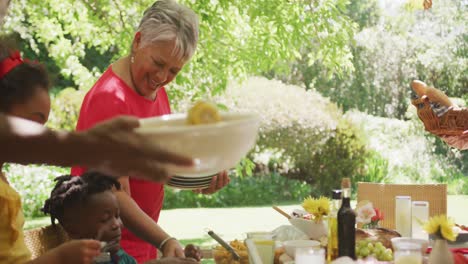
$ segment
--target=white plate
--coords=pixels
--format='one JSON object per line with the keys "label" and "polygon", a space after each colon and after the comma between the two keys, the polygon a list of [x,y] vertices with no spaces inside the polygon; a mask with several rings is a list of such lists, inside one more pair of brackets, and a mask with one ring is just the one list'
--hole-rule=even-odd
{"label": "white plate", "polygon": [[168,182],[167,185],[176,186],[193,187],[204,186],[208,186],[212,183],[195,184],[182,184],[178,183]]}
{"label": "white plate", "polygon": [[215,176],[217,175],[208,175],[210,176],[199,177],[193,178],[195,177],[190,177],[176,176],[172,176],[171,179],[186,180],[192,181],[193,180],[202,180],[211,179]]}
{"label": "white plate", "polygon": [[144,119],[140,119],[141,126],[135,130],[148,138],[148,143],[173,152],[193,158],[197,165],[190,167],[184,167],[168,165],[167,168],[170,174],[188,177],[204,177],[215,174],[233,167],[243,158],[254,145],[257,137],[260,120],[258,116],[254,114],[244,113],[221,113],[221,117],[222,121],[214,124],[194,125],[190,125],[186,124],[186,114],[174,114]]}
{"label": "white plate", "polygon": [[203,179],[197,178],[177,178],[173,177],[169,180],[171,181],[178,182],[185,182],[189,183],[189,182],[193,183],[202,182],[211,182],[212,180],[212,178],[201,178]]}
{"label": "white plate", "polygon": [[170,186],[168,187],[179,189],[186,190],[203,189],[208,187],[211,185],[199,186],[180,186],[167,184],[167,186]]}
{"label": "white plate", "polygon": [[211,181],[203,182],[194,182],[196,183],[185,182],[169,181],[168,184],[178,185],[189,186],[194,186],[207,185],[211,184]]}
{"label": "white plate", "polygon": [[196,184],[182,184],[169,182],[166,184],[171,186],[186,187],[199,187],[208,186],[212,183]]}

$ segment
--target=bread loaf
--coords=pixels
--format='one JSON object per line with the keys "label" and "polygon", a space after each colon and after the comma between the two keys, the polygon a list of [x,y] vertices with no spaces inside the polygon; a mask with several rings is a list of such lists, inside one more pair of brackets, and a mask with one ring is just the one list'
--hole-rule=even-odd
{"label": "bread loaf", "polygon": [[438,103],[441,105],[448,107],[455,106],[450,100],[446,94],[439,90],[433,87],[428,86],[423,82],[418,80],[414,80],[411,82],[411,86],[418,96],[419,97],[421,97],[425,95],[428,97],[430,102],[434,103]]}
{"label": "bread loaf", "polygon": [[414,80],[411,82],[411,86],[414,91],[415,91],[418,96],[419,97],[423,97],[421,96],[426,95],[426,89],[427,85],[423,82],[418,80]]}
{"label": "bread loaf", "polygon": [[426,94],[431,102],[440,103],[441,105],[449,107],[454,105],[450,100],[446,94],[439,90],[433,87],[427,86],[426,89]]}

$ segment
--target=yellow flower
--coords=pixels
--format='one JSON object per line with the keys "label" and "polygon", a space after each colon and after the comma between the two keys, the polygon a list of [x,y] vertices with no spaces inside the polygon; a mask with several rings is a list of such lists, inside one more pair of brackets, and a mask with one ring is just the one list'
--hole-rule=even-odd
{"label": "yellow flower", "polygon": [[319,212],[323,215],[328,215],[330,211],[330,200],[326,197],[321,196],[318,200],[318,208]]}
{"label": "yellow flower", "polygon": [[330,210],[329,205],[329,199],[325,197],[321,197],[317,199],[310,196],[306,198],[305,198],[302,204],[302,206],[306,211],[314,216],[314,220],[318,221],[321,220],[324,215],[328,215]]}
{"label": "yellow flower", "polygon": [[306,198],[305,198],[302,204],[302,207],[308,212],[312,214],[317,211],[317,202],[316,204],[315,199],[310,196]]}
{"label": "yellow flower", "polygon": [[423,228],[428,234],[435,235],[440,237],[451,241],[455,241],[458,234],[453,230],[454,224],[453,220],[449,218],[448,219],[446,215],[438,215],[429,219],[429,221],[425,224],[424,224]]}

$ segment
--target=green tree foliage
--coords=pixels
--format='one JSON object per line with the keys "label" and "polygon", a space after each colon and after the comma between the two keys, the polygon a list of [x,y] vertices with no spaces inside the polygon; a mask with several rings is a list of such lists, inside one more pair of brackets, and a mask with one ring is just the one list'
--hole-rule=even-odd
{"label": "green tree foliage", "polygon": [[[347,43],[353,33],[353,25],[343,13],[347,4],[346,0],[301,1],[265,0],[238,0],[234,1],[220,0],[186,0],[180,1],[192,8],[199,16],[201,21],[199,47],[197,53],[176,80],[176,84],[171,86],[170,93],[173,98],[210,96],[222,92],[230,79],[266,72],[274,68],[281,73],[290,71],[286,64],[300,56],[300,51],[307,47],[306,59],[310,61],[321,60],[324,67],[332,72],[345,72],[351,70],[350,53]],[[37,57],[50,58],[55,69],[60,69],[60,77],[71,81],[81,89],[89,89],[93,83],[107,65],[117,58],[128,54],[135,29],[144,10],[154,2],[151,0],[18,0],[11,3],[10,14],[5,26],[7,30],[18,32],[25,45]]]}
{"label": "green tree foliage", "polygon": [[[411,90],[409,84],[412,79],[419,79],[446,92],[449,96],[456,97],[466,96],[468,92],[467,74],[468,68],[466,47],[467,39],[466,26],[467,6],[458,1],[434,1],[432,9],[426,11],[406,9],[402,6],[393,10],[383,10],[379,22],[367,24],[366,16],[355,14],[355,18],[359,25],[368,25],[355,35],[355,42],[352,46],[354,73],[347,75],[329,74],[318,61],[311,67],[304,67],[304,63],[298,65],[299,72],[307,87],[316,89],[339,104],[345,111],[354,108],[374,115],[404,119],[408,107]],[[348,7],[358,10],[366,10],[366,1],[356,1]],[[364,7],[354,7],[359,2]]]}
{"label": "green tree foliage", "polygon": [[346,13],[351,19],[359,25],[359,29],[362,30],[363,28],[375,26],[379,20],[381,15],[381,11],[378,6],[378,0],[369,0],[365,1],[355,0],[351,0],[349,5],[347,6]]}

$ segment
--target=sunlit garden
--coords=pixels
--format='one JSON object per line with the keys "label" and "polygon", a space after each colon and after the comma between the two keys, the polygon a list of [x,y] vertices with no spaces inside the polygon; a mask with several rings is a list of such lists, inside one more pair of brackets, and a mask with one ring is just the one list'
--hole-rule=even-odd
{"label": "sunlit garden", "polygon": [[[330,0],[311,1],[257,0],[226,1],[222,0],[179,0],[197,13],[200,20],[200,36],[195,54],[166,88],[173,113],[184,113],[198,100],[213,101],[221,111],[256,113],[261,118],[261,124],[255,147],[233,168],[229,170],[230,183],[216,193],[209,195],[166,187],[162,215],[184,208],[224,208],[284,206],[300,205],[305,197],[329,196],[332,189],[339,189],[342,177],[351,177],[352,199],[356,199],[357,182],[415,184],[446,183],[448,195],[462,199],[458,206],[468,199],[468,152],[451,147],[438,137],[426,131],[411,101],[412,94],[411,81],[417,79],[441,90],[459,107],[468,107],[468,56],[466,20],[468,13],[466,1],[433,1],[431,9],[422,8],[417,0],[368,0],[364,1]],[[143,12],[154,1],[104,0],[89,1],[85,0],[13,0],[2,31],[13,35],[25,57],[45,64],[52,80],[50,117],[45,126],[58,130],[75,130],[83,98],[96,81],[115,60],[129,54],[134,33]],[[70,168],[52,166],[5,164],[4,171],[10,182],[21,195],[24,214],[28,220],[26,228],[48,225],[51,221],[40,212],[54,185],[54,177],[70,173]],[[186,242],[204,243],[209,238],[196,235]]]}
{"label": "sunlit garden", "polygon": [[[223,109],[234,111],[253,111],[262,117],[261,132],[255,148],[230,174],[233,180],[227,188],[211,196],[198,195],[188,191],[167,190],[165,208],[267,205],[279,201],[298,202],[307,194],[322,195],[339,186],[339,179],[351,175],[353,182],[362,181],[393,183],[448,183],[449,194],[468,194],[468,163],[466,153],[449,147],[439,139],[426,132],[410,102],[411,90],[409,84],[412,79],[420,79],[442,90],[462,106],[468,101],[465,15],[466,7],[459,1],[435,2],[433,8],[427,11],[412,7],[410,2],[379,1],[351,2],[336,0],[328,0],[311,4],[301,1],[284,2],[244,1],[233,3],[222,1],[186,1],[201,17],[200,43],[195,56],[167,89],[176,112],[183,112],[196,99],[206,99],[215,102]],[[128,52],[128,47],[137,18],[147,4],[136,4],[132,1],[97,2],[100,8],[90,6],[86,1],[13,1],[5,26],[5,32],[14,32],[26,57],[45,62],[53,77],[52,112],[47,127],[74,130],[82,99],[97,77],[117,57]],[[22,194],[25,213],[28,217],[40,217],[41,202],[49,195],[53,177],[67,173],[67,168],[9,165],[7,170],[13,184]]]}

